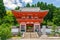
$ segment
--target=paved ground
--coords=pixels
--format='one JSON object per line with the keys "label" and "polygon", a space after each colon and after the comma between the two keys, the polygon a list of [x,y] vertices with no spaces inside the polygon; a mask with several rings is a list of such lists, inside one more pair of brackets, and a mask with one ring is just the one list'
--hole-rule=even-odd
{"label": "paved ground", "polygon": [[60,39],[20,39],[23,40],[60,40]]}
{"label": "paved ground", "polygon": [[14,37],[9,40],[60,40],[60,37],[47,37],[46,35],[42,35],[41,37],[38,36],[36,32],[34,33],[24,33],[23,37],[22,38],[18,37]]}
{"label": "paved ground", "polygon": [[35,38],[27,39],[15,38],[9,39],[12,40],[60,40],[60,38],[54,38],[50,37],[52,38],[37,38],[39,39]]}

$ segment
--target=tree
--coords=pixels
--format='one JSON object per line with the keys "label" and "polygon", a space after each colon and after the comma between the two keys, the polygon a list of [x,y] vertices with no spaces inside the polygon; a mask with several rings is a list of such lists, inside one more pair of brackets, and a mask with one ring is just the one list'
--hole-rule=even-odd
{"label": "tree", "polygon": [[54,14],[53,20],[54,24],[58,26],[60,26],[60,8],[56,8],[58,9],[55,9],[54,13],[53,16]]}
{"label": "tree", "polygon": [[5,14],[6,16],[6,12],[5,7],[3,3],[3,0],[0,0],[0,16],[1,20],[4,16]]}
{"label": "tree", "polygon": [[35,4],[35,7],[37,7],[37,4]]}
{"label": "tree", "polygon": [[[14,16],[11,10],[6,10],[7,12],[6,13],[6,17],[5,15],[3,19],[5,20],[2,20],[3,23],[8,23],[12,25],[16,25],[14,26],[18,25],[18,24],[15,17]],[[0,22],[1,22],[2,21],[0,21]]]}
{"label": "tree", "polygon": [[36,6],[32,4],[31,7],[35,7]]}
{"label": "tree", "polygon": [[19,6],[15,8],[15,10],[19,10],[21,8]]}
{"label": "tree", "polygon": [[55,15],[53,15],[56,8],[53,4],[48,4],[47,7],[48,10],[49,8],[49,11],[47,15],[44,20],[46,21],[46,27],[47,25],[47,21],[49,21],[53,22],[53,20],[52,20],[54,16]]}
{"label": "tree", "polygon": [[26,7],[30,7],[30,4],[28,3],[27,2]]}
{"label": "tree", "polygon": [[40,7],[40,2],[37,2],[37,7]]}
{"label": "tree", "polygon": [[6,15],[8,16],[4,16],[4,20],[3,21],[2,19],[3,23],[9,23],[10,25],[13,24],[14,19],[12,15]]}
{"label": "tree", "polygon": [[5,7],[3,3],[3,0],[0,0],[0,25],[1,25],[3,21],[2,22],[4,15],[5,17],[6,13]]}

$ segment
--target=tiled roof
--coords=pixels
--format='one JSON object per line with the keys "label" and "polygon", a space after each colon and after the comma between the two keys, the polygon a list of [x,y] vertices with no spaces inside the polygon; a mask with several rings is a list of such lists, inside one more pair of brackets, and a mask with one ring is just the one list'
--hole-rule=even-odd
{"label": "tiled roof", "polygon": [[40,11],[40,8],[38,7],[24,7],[19,9],[21,11]]}
{"label": "tiled roof", "polygon": [[41,10],[40,7],[20,7],[20,9],[19,10],[15,10],[13,11],[25,12],[39,12],[50,11],[48,10]]}

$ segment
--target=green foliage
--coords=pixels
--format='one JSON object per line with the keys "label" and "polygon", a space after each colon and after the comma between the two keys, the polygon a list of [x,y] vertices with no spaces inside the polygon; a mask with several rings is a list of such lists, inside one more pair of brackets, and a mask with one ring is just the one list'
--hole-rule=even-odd
{"label": "green foliage", "polygon": [[55,8],[54,14],[52,15],[54,15],[53,19],[52,19],[55,25],[60,26],[60,8],[56,9]]}
{"label": "green foliage", "polygon": [[[7,21],[9,23],[16,26],[19,25],[16,20],[16,18],[14,16],[11,10],[8,10],[6,11],[7,16],[4,17],[5,18],[5,20],[9,20]],[[8,21],[9,21],[9,22]]]}
{"label": "green foliage", "polygon": [[34,7],[36,6],[32,4],[31,8],[32,7]]}
{"label": "green foliage", "polygon": [[52,28],[52,35],[57,36],[56,34],[58,34],[59,36],[60,33],[58,28],[57,25],[54,24]]}
{"label": "green foliage", "polygon": [[6,23],[8,24],[4,24],[0,25],[0,34],[1,40],[6,40],[6,39],[11,37],[11,29],[10,24]]}
{"label": "green foliage", "polygon": [[19,6],[15,8],[15,10],[19,10],[21,8]]}
{"label": "green foliage", "polygon": [[60,26],[60,19],[55,17],[54,19],[53,17],[53,21],[55,25]]}
{"label": "green foliage", "polygon": [[12,12],[7,12],[7,15],[4,16],[3,19],[0,20],[0,34],[1,40],[6,40],[6,39],[11,37],[11,26],[13,26],[15,24],[13,23],[17,24],[14,22],[14,20],[15,22],[14,17],[11,13]]}
{"label": "green foliage", "polygon": [[12,25],[14,21],[14,17],[13,19],[12,15],[7,15],[3,17],[4,18],[0,20],[1,24],[0,22],[1,25],[6,23],[10,23],[8,24]]}
{"label": "green foliage", "polygon": [[22,34],[19,32],[18,35],[19,36],[21,37]]}
{"label": "green foliage", "polygon": [[7,22],[12,23],[14,21],[13,17],[9,15],[10,16],[4,16],[4,22],[7,23]]}
{"label": "green foliage", "polygon": [[0,17],[1,19],[5,16],[3,15],[6,15],[5,6],[4,8],[3,0],[0,0]]}
{"label": "green foliage", "polygon": [[32,27],[31,26],[27,26],[27,29],[32,29]]}
{"label": "green foliage", "polygon": [[57,25],[53,25],[52,30],[52,35],[54,35],[55,37],[56,26]]}
{"label": "green foliage", "polygon": [[56,25],[53,25],[52,30],[55,31],[57,27]]}
{"label": "green foliage", "polygon": [[53,22],[49,21],[47,23],[48,26],[53,26]]}
{"label": "green foliage", "polygon": [[28,3],[27,2],[26,7],[30,7],[30,4]]}

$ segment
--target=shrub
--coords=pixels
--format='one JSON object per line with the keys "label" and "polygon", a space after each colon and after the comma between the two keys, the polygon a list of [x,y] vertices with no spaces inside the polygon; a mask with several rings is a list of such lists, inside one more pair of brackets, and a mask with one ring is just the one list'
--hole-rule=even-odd
{"label": "shrub", "polygon": [[1,40],[5,40],[11,37],[11,31],[10,27],[7,26],[7,24],[4,24],[0,25],[0,34]]}

